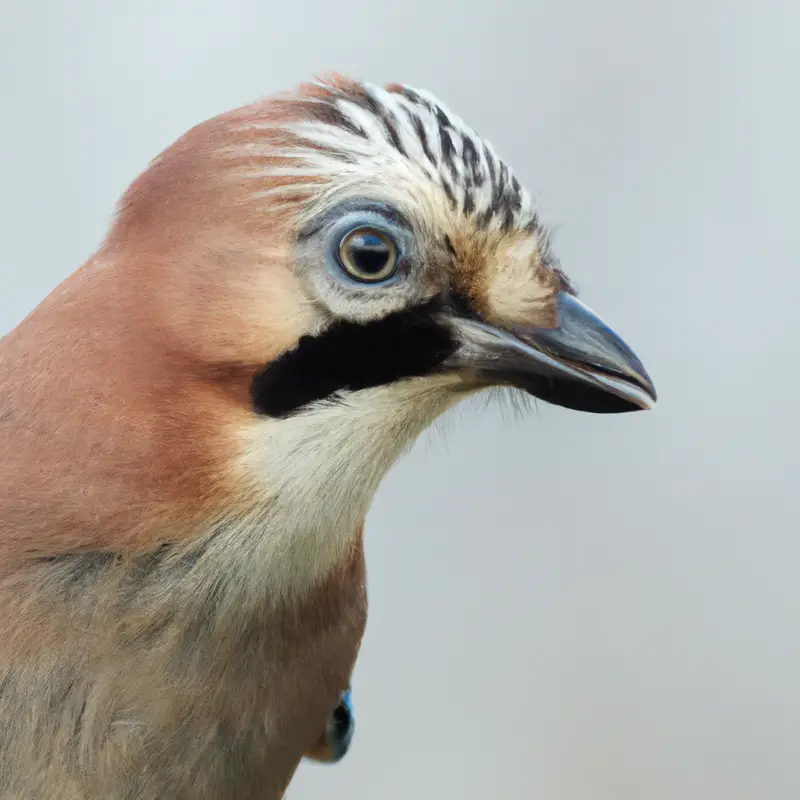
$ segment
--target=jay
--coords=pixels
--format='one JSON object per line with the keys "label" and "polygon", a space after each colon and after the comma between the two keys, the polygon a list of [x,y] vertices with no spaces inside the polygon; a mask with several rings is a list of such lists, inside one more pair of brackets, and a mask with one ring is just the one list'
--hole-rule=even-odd
{"label": "jay", "polygon": [[581,300],[557,261],[530,195],[489,143],[430,93],[397,84],[383,88],[335,74],[200,123],[157,157],[125,192],[101,247],[0,341],[0,797],[21,800],[281,798],[303,756],[333,762],[345,753],[352,734],[349,687],[367,616],[362,523],[382,477],[428,425],[463,398],[490,387],[503,387],[581,412],[616,413],[650,408],[657,398],[652,380],[628,345]]}

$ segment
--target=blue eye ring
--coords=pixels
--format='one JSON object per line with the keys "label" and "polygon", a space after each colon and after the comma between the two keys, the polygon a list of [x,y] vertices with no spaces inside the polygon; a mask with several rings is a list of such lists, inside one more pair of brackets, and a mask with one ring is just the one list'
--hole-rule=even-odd
{"label": "blue eye ring", "polygon": [[380,284],[389,280],[397,273],[400,263],[400,254],[398,246],[390,235],[376,226],[362,225],[350,230],[341,238],[336,255],[339,267],[353,280],[365,284]]}

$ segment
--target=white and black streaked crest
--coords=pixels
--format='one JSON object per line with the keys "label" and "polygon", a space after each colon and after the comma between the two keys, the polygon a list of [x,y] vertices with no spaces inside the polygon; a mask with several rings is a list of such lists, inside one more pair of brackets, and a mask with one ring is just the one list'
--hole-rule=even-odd
{"label": "white and black streaked crest", "polygon": [[439,194],[429,199],[440,211],[442,193],[451,212],[469,218],[478,231],[524,229],[543,234],[530,196],[490,144],[429,93],[398,84],[384,89],[368,83],[325,81],[307,86],[308,92],[293,101],[302,114],[280,126],[293,134],[293,142],[274,154],[288,161],[272,165],[260,174],[287,180],[267,193],[274,195],[321,189],[316,180],[330,178],[333,192],[363,191],[365,183],[380,191],[384,187],[395,197],[405,191],[414,204],[424,203],[432,188]]}

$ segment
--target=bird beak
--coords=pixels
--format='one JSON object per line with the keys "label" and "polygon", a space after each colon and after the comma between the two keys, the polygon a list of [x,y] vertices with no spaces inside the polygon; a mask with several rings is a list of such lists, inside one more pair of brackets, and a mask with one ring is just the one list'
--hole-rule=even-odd
{"label": "bird beak", "polygon": [[626,343],[592,311],[574,296],[563,290],[557,294],[557,327],[545,328],[520,325],[509,328],[499,328],[477,320],[461,317],[451,318],[460,338],[460,345],[450,360],[453,368],[470,375],[483,383],[515,386],[551,404],[592,413],[618,413],[651,408],[656,402],[656,390],[642,363]]}

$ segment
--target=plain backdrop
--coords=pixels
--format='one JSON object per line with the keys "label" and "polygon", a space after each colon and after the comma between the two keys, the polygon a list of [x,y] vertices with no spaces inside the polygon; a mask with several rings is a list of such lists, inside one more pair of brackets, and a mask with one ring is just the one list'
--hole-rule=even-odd
{"label": "plain backdrop", "polygon": [[312,1],[0,0],[0,330],[7,331],[99,245],[118,196],[154,155],[200,120],[334,68],[377,83],[400,81],[431,90],[490,140],[534,193],[545,218],[557,224],[556,250],[588,303],[630,341],[652,374],[661,398],[654,412],[600,418],[543,406],[523,418],[479,402],[460,408],[427,436],[384,482],[367,523],[371,618],[355,678],[356,736],[351,753],[337,767],[302,765],[289,800],[427,798],[553,800],[796,800],[800,795],[800,526],[798,522],[800,211],[800,7],[796,0],[496,0]]}

